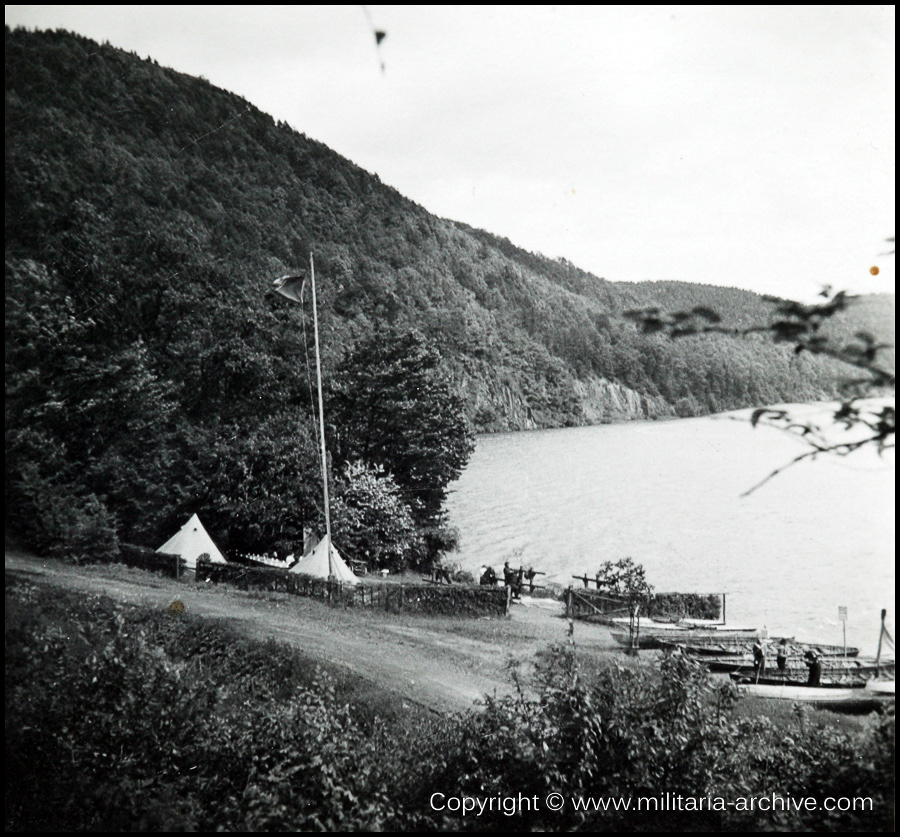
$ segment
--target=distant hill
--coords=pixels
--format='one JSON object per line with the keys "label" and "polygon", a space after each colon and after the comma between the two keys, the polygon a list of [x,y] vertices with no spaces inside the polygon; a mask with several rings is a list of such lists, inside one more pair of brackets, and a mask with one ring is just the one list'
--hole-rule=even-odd
{"label": "distant hill", "polygon": [[[292,410],[309,409],[306,355],[309,339],[297,310],[265,294],[274,276],[307,268],[310,250],[316,257],[326,371],[358,340],[387,326],[416,328],[440,347],[451,382],[465,398],[475,428],[490,431],[698,414],[765,403],[833,397],[843,371],[765,340],[707,336],[674,341],[641,333],[622,313],[636,307],[710,306],[733,325],[765,321],[770,306],[757,295],[733,289],[673,283],[614,284],[561,261],[526,252],[501,237],[432,215],[342,156],[211,84],[69,32],[6,31],[6,208],[7,426],[16,432],[16,450],[55,450],[68,463],[79,445],[89,457],[136,455],[150,430],[178,426],[178,443],[202,459],[186,440],[224,427],[241,439],[268,422],[270,442],[291,432],[276,426]],[[893,298],[869,301],[865,315],[881,329],[893,318]],[[145,466],[134,474],[138,491],[160,492]],[[177,489],[196,498],[198,485]]]}
{"label": "distant hill", "polygon": [[[743,291],[672,283],[615,285],[568,264],[528,253],[488,233],[433,216],[328,148],[276,122],[238,97],[116,49],[68,33],[7,33],[7,260],[30,259],[46,267],[55,291],[74,294],[90,304],[98,291],[116,296],[115,304],[93,312],[114,322],[121,341],[141,336],[154,354],[177,318],[184,329],[221,325],[219,340],[231,338],[231,317],[264,327],[271,314],[263,293],[271,276],[306,266],[310,249],[315,252],[321,279],[327,351],[336,356],[354,339],[386,323],[415,326],[440,344],[460,389],[467,394],[473,420],[481,429],[507,429],[705,412],[763,402],[813,398],[833,394],[835,370],[792,358],[784,347],[719,339],[672,344],[639,335],[620,313],[636,304],[675,308],[689,301],[714,307],[738,324],[767,317],[761,298]],[[231,309],[222,324],[211,320],[200,299],[211,290]],[[173,295],[194,302],[169,311]]]}

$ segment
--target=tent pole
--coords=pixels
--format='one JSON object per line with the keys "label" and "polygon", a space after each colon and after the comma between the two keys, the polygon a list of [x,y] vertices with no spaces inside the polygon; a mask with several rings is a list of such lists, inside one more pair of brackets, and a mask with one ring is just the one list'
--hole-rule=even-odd
{"label": "tent pole", "polygon": [[317,379],[322,470],[326,537],[328,541],[328,557],[329,579],[334,578],[332,551],[329,496],[324,425],[324,414],[319,340],[317,310],[315,273],[314,268],[313,253],[310,251],[310,269],[312,293],[312,301],[314,325],[314,336]]}

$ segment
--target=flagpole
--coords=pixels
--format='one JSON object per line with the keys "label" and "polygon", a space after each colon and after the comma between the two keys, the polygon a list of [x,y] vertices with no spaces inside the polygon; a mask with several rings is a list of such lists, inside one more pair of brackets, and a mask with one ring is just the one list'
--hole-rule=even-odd
{"label": "flagpole", "polygon": [[313,255],[310,251],[310,269],[312,292],[312,301],[314,325],[314,338],[317,378],[321,453],[326,537],[328,545],[328,563],[329,579],[334,577],[331,534],[329,492],[327,470],[326,448],[324,426],[324,412],[318,326],[315,276]]}

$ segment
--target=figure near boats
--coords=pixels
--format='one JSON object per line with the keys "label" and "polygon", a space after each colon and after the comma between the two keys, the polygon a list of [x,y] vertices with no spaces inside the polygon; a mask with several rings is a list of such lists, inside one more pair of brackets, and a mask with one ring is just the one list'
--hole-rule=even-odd
{"label": "figure near boats", "polygon": [[811,649],[806,652],[805,659],[809,669],[808,686],[821,686],[823,667],[822,657],[816,649]]}
{"label": "figure near boats", "polygon": [[758,638],[752,646],[753,660],[753,664],[757,675],[761,675],[765,673],[766,665],[766,649],[762,639]]}
{"label": "figure near boats", "polygon": [[786,672],[789,653],[789,647],[787,639],[783,637],[778,644],[776,654],[776,665],[779,672]]}

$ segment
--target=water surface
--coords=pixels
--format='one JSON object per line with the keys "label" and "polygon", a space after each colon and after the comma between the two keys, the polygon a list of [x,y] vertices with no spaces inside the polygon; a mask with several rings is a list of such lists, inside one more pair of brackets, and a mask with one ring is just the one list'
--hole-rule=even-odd
{"label": "water surface", "polygon": [[894,587],[894,454],[881,457],[866,449],[846,458],[828,457],[796,464],[744,498],[741,494],[806,449],[800,441],[772,428],[753,428],[728,416],[705,418],[479,436],[475,453],[452,493],[449,504],[451,521],[461,532],[460,564],[475,573],[486,562],[499,570],[506,559],[545,571],[549,580],[568,586],[574,574],[594,574],[602,562],[629,556],[643,565],[656,591],[727,592],[727,622],[834,644],[843,641],[838,606],[848,607],[847,637],[867,654],[874,654],[881,608],[888,608],[888,624],[893,629]]}

